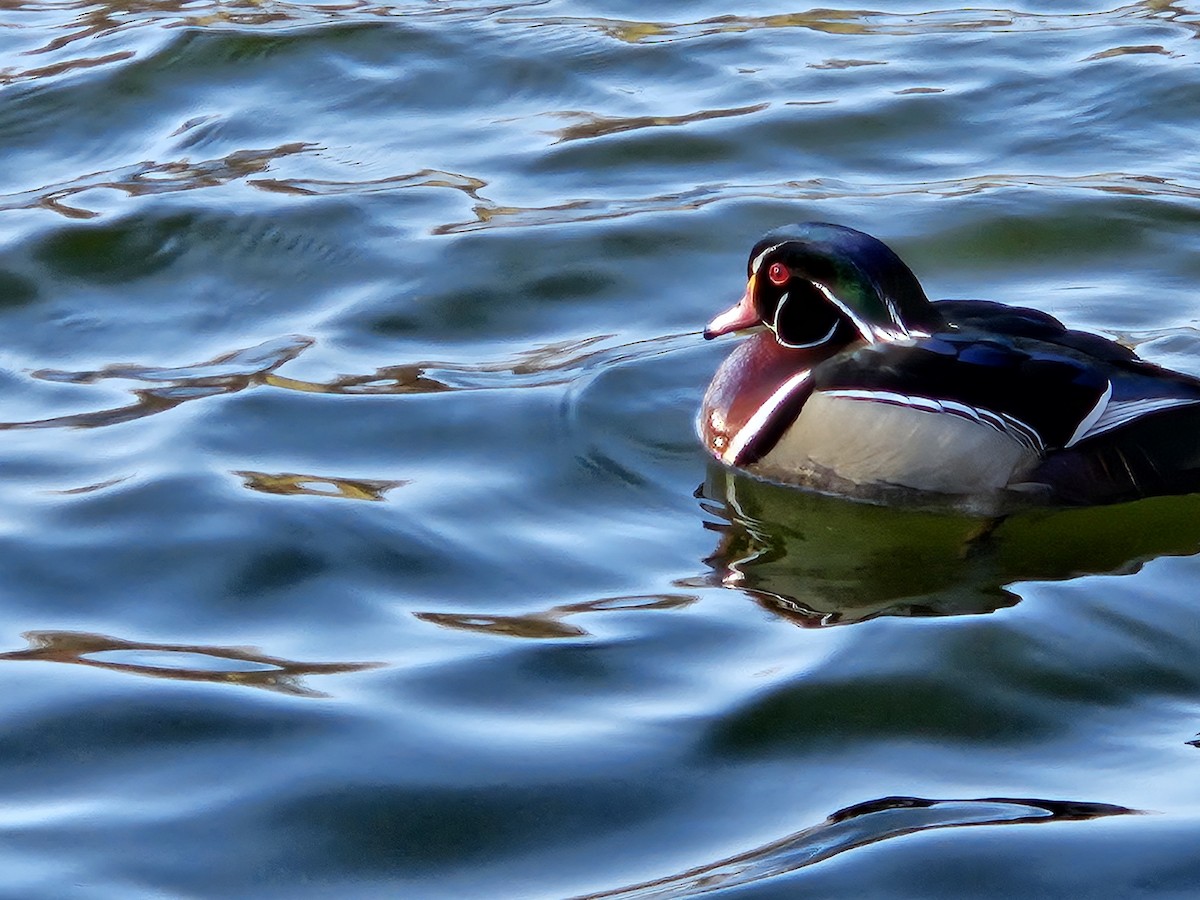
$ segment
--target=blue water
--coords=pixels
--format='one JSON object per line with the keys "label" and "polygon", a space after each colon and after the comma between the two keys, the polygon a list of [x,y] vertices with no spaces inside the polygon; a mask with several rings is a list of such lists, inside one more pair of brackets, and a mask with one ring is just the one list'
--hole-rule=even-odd
{"label": "blue water", "polygon": [[1176,2],[951,10],[899,2],[885,11],[696,3],[323,4],[248,0],[115,4],[34,0],[0,9],[0,791],[0,895],[16,897],[1191,897],[1200,886],[1200,597],[1200,498],[1011,519],[982,543],[973,520],[867,507],[758,484],[710,466],[694,432],[699,397],[731,342],[703,343],[698,331],[741,292],[747,249],[769,227],[809,219],[843,222],[888,240],[936,297],[983,297],[1038,307],[1182,370],[1200,372],[1199,14]]}

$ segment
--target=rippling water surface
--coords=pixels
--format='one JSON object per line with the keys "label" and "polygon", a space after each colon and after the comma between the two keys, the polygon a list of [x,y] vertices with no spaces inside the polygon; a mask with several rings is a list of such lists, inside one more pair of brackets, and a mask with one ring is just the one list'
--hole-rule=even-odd
{"label": "rippling water surface", "polygon": [[883,11],[757,4],[364,2],[23,0],[0,5],[0,715],[1,883],[5,897],[393,897],[1192,896],[1200,883],[1200,499],[1181,498],[1012,520],[982,543],[971,520],[859,506],[756,484],[710,468],[693,432],[697,403],[728,343],[703,344],[698,329],[741,291],[746,249],[767,228],[804,218],[844,222],[890,241],[937,296],[981,296],[1039,307],[1179,368],[1200,371],[1199,15],[1185,1],[953,10],[902,1]]}

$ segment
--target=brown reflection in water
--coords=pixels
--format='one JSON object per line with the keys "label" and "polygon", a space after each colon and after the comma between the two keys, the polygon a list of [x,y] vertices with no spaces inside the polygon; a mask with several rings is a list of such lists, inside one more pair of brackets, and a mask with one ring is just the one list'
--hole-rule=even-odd
{"label": "brown reflection in water", "polygon": [[54,64],[15,71],[11,70],[0,71],[0,85],[7,85],[20,81],[52,77],[78,70],[92,68],[126,60],[134,57],[134,51],[118,51],[103,56],[75,58]]}
{"label": "brown reflection in water", "polygon": [[1096,61],[1121,56],[1143,54],[1153,54],[1167,56],[1173,58],[1179,58],[1180,54],[1173,54],[1160,45],[1138,45],[1136,46],[1122,46],[1099,52],[1085,58],[1084,62]]}
{"label": "brown reflection in water", "polygon": [[254,179],[249,182],[252,186],[272,192],[306,196],[345,194],[364,194],[408,188],[430,187],[437,188],[448,188],[460,191],[478,202],[491,203],[477,193],[488,184],[484,181],[467,175],[432,169],[423,169],[413,173],[371,180],[357,181],[341,181],[310,179]]}
{"label": "brown reflection in water", "polygon": [[859,67],[870,66],[887,65],[887,61],[879,60],[843,59],[830,58],[820,63],[809,63],[806,68],[821,70],[840,70]]}
{"label": "brown reflection in water", "polygon": [[[25,660],[66,663],[164,679],[248,686],[304,697],[321,698],[329,695],[304,685],[303,676],[355,672],[384,666],[379,662],[345,663],[309,663],[269,656],[251,648],[135,642],[95,633],[62,631],[35,631],[22,634],[30,644],[29,649],[0,653],[0,660]],[[123,652],[143,654],[164,654],[164,665],[95,659],[92,654]],[[213,668],[192,668],[169,665],[170,654],[203,655],[218,665]],[[221,661],[253,664],[261,669],[219,668]]]}
{"label": "brown reflection in water", "polygon": [[254,385],[261,385],[273,370],[301,353],[314,343],[311,338],[293,335],[219,356],[206,362],[175,368],[150,367],[131,364],[118,364],[87,371],[38,370],[32,373],[33,377],[61,383],[89,384],[104,380],[117,379],[147,382],[156,386],[132,389],[136,402],[120,407],[21,422],[0,422],[0,430],[64,427],[89,428],[123,423],[168,410],[194,399],[238,392]]}
{"label": "brown reflection in water", "polygon": [[[467,364],[430,360],[381,368],[370,374],[341,376],[328,382],[311,382],[271,374],[264,382],[272,386],[313,393],[362,395],[428,393],[523,386],[507,380],[501,385],[486,376],[537,376],[530,384],[540,386],[566,382],[570,377],[545,379],[541,376],[579,368],[593,361],[608,357],[625,358],[620,353],[641,345],[651,345],[657,341],[640,341],[614,348],[598,349],[599,345],[615,336],[604,334],[577,340],[556,342],[518,352],[509,358],[489,363]],[[437,371],[438,377],[430,376],[429,371]]]}
{"label": "brown reflection in water", "polygon": [[[358,395],[398,395],[549,386],[571,383],[580,372],[604,364],[616,364],[663,355],[696,344],[700,332],[685,332],[614,345],[609,343],[615,335],[603,334],[576,340],[554,342],[518,352],[498,361],[473,364],[430,360],[384,367],[364,375],[343,375],[321,383],[278,375],[275,370],[314,344],[313,339],[295,334],[222,355],[205,362],[179,367],[152,367],[133,364],[116,364],[85,371],[39,370],[31,373],[36,379],[71,384],[90,384],[106,380],[132,380],[152,385],[130,390],[138,400],[129,405],[37,420],[0,423],[0,430],[63,427],[90,428],[122,423],[169,410],[190,401],[264,386],[307,393]],[[315,475],[312,480],[333,481]]]}
{"label": "brown reflection in water", "polygon": [[585,112],[563,112],[555,114],[562,117],[577,117],[584,120],[553,133],[557,136],[556,144],[573,140],[593,138],[628,131],[652,127],[683,125],[699,121],[740,116],[754,113],[769,108],[769,102],[755,105],[736,108],[705,110],[685,115],[669,116],[607,117]]}
{"label": "brown reflection in water", "polygon": [[[20,2],[0,2],[0,9],[11,8],[27,11],[57,12],[65,8],[82,10],[77,16],[61,27],[63,31],[39,47],[25,51],[25,55],[52,53],[80,41],[88,41],[136,26],[166,28],[197,27],[210,29],[224,25],[239,27],[280,25],[285,27],[343,20],[383,20],[401,16],[408,18],[439,18],[461,16],[480,18],[537,5],[545,0],[531,0],[486,6],[445,2],[431,6],[425,3],[402,6],[379,4],[371,0],[349,0],[337,3],[307,3],[282,0],[133,0],[114,2],[58,4],[52,0]],[[13,80],[37,77],[33,71],[19,72],[7,71],[0,76]],[[44,29],[28,28],[31,32]]]}
{"label": "brown reflection in water", "polygon": [[[546,207],[521,207],[478,204],[472,209],[475,219],[436,226],[431,232],[440,235],[464,233],[496,227],[536,227],[618,219],[644,214],[693,210],[720,202],[751,199],[806,202],[845,200],[882,199],[907,196],[960,197],[1006,190],[1037,188],[1062,191],[1075,190],[1135,196],[1200,199],[1200,186],[1149,175],[1110,172],[1076,176],[1000,173],[937,181],[906,183],[857,183],[819,178],[757,184],[715,183],[703,184],[687,190],[641,197],[577,199]],[[913,88],[910,93],[942,92],[941,88]],[[804,105],[821,106],[834,101],[818,101]]]}
{"label": "brown reflection in water", "polygon": [[386,492],[395,488],[409,484],[408,480],[379,480],[338,478],[294,473],[269,473],[249,471],[236,471],[232,473],[244,479],[244,487],[264,493],[282,495],[307,495],[371,501],[384,501]]}
{"label": "brown reflection in water", "polygon": [[941,9],[924,12],[890,13],[873,10],[851,10],[815,9],[806,12],[761,16],[723,15],[690,22],[658,22],[610,19],[598,17],[555,17],[508,20],[539,26],[576,26],[600,32],[625,44],[668,42],[769,29],[798,28],[834,35],[919,35],[992,32],[1057,32],[1121,25],[1124,21],[1149,19],[1193,31],[1198,24],[1187,19],[1189,13],[1176,5],[1158,0],[1143,0],[1111,10],[1093,12],[1043,13],[993,9]]}
{"label": "brown reflection in water", "polygon": [[70,197],[95,189],[114,189],[132,197],[175,192],[218,186],[266,171],[272,162],[281,158],[318,149],[317,144],[293,142],[266,149],[239,150],[218,159],[195,161],[185,159],[161,163],[143,162],[87,175],[72,180],[0,197],[0,211],[42,208],[74,219],[89,219],[100,215],[96,211],[64,202]]}
{"label": "brown reflection in water", "polygon": [[73,495],[84,494],[105,489],[116,485],[128,480],[129,476],[121,476],[95,483],[76,487],[57,490],[49,490],[45,493],[68,495]]}
{"label": "brown reflection in water", "polygon": [[[431,169],[364,181],[248,177],[265,172],[276,159],[321,149],[317,144],[295,142],[273,148],[242,150],[214,160],[142,163],[82,176],[72,180],[0,197],[0,210],[44,208],[70,218],[89,219],[100,214],[68,199],[92,189],[110,188],[132,196],[175,192],[222,185],[241,178],[259,190],[302,196],[372,193],[415,188],[457,191],[472,200],[471,218],[431,227],[435,236],[464,233],[495,227],[534,227],[617,219],[644,214],[690,210],[729,200],[760,199],[803,202],[874,199],[908,196],[958,197],[1003,190],[1036,188],[1091,191],[1124,195],[1200,199],[1200,187],[1155,176],[1116,172],[1074,176],[998,173],[938,181],[907,183],[854,183],[816,178],[762,184],[721,182],[698,185],[687,190],[640,197],[610,198],[579,198],[544,207],[522,207],[498,203],[480,194],[488,183],[471,175]],[[769,103],[740,108],[706,111],[675,117],[608,118],[582,112],[565,112],[560,115],[588,116],[587,120],[554,132],[558,143],[648,127],[678,125],[698,120],[749,114],[768,107]],[[943,88],[918,86],[893,92],[899,95],[942,93]],[[819,107],[837,102],[831,99],[786,102],[790,106]],[[849,60],[840,63],[862,65],[868,62]]]}
{"label": "brown reflection in water", "polygon": [[791,873],[848,851],[916,832],[944,828],[1089,820],[1114,816],[1140,814],[1138,810],[1105,803],[1014,798],[994,798],[933,800],[924,798],[898,796],[873,800],[835,811],[824,822],[752,850],[670,876],[574,898],[578,900],[672,898],[691,897]]}
{"label": "brown reflection in water", "polygon": [[518,615],[489,615],[466,613],[415,612],[415,618],[443,627],[512,637],[533,638],[566,638],[586,636],[590,633],[576,624],[561,621],[567,617],[587,613],[626,610],[665,610],[686,607],[698,599],[696,595],[682,594],[653,594],[649,595],[618,596],[552,607],[544,611]]}

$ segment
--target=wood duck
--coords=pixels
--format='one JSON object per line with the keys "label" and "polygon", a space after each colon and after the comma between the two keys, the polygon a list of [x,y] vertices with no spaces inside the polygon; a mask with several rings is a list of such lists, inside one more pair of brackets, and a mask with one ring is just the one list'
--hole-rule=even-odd
{"label": "wood duck", "polygon": [[722,363],[704,397],[700,419],[701,438],[719,461],[768,479],[885,503],[921,497],[988,509],[1026,502],[1074,505],[1116,502],[1152,495],[1200,492],[1200,380],[1147,363],[1126,347],[1099,336],[1068,329],[1048,313],[981,300],[929,301],[916,277],[891,249],[867,234],[838,225],[805,222],[770,231],[750,251],[744,297],[707,325],[706,339],[763,325]]}

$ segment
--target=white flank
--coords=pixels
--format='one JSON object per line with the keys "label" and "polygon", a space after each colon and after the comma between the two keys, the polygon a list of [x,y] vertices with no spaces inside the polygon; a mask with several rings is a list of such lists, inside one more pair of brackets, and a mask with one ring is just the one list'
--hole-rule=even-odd
{"label": "white flank", "polygon": [[1027,424],[1011,416],[969,406],[960,402],[907,395],[895,392],[858,389],[841,389],[821,392],[824,396],[845,398],[907,407],[928,412],[943,413],[985,425],[1013,439],[1038,454],[1044,452],[1044,443],[1037,431]]}

